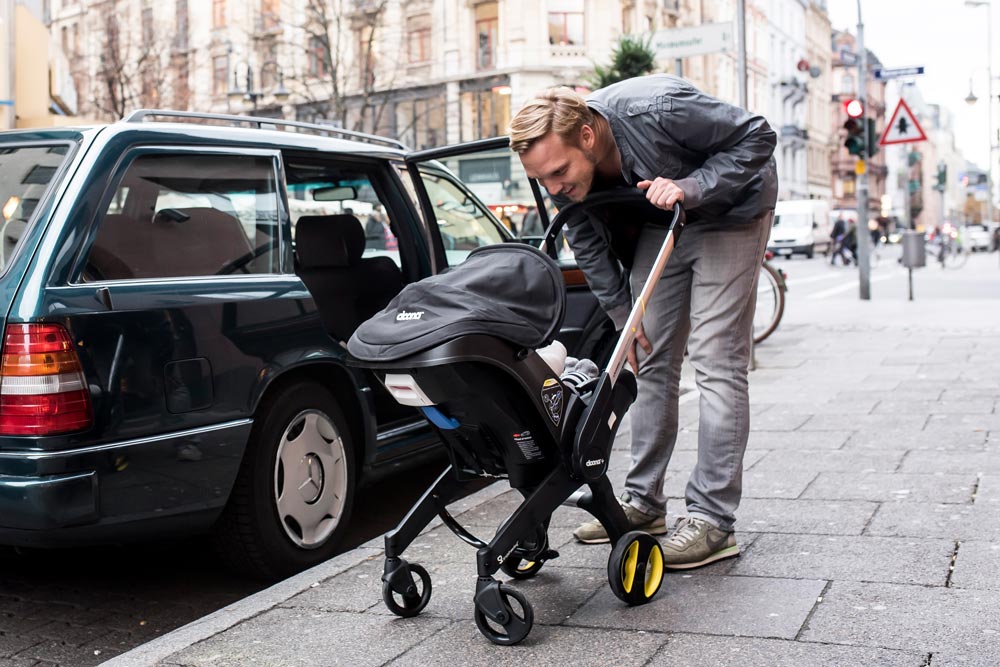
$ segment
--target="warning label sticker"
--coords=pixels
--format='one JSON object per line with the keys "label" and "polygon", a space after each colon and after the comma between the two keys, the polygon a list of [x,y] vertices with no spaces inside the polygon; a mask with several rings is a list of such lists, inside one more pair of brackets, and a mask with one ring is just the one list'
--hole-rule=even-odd
{"label": "warning label sticker", "polygon": [[542,454],[533,437],[530,431],[525,431],[513,434],[513,440],[522,453],[526,460],[534,460],[542,457]]}

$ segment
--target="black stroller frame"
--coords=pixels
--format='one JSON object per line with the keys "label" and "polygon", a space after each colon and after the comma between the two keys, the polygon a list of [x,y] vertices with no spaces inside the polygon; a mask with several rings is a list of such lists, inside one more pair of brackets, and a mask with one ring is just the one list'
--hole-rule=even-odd
{"label": "black stroller frame", "polygon": [[[657,592],[664,576],[660,543],[644,532],[631,530],[606,474],[617,427],[636,396],[636,377],[623,367],[645,307],[684,224],[681,206],[675,205],[667,234],[642,293],[637,298],[605,371],[580,387],[559,383],[565,400],[559,420],[546,419],[546,388],[554,388],[553,372],[538,354],[491,335],[466,334],[400,360],[353,362],[373,370],[391,391],[392,373],[405,369],[427,400],[422,409],[446,444],[451,462],[397,526],[385,536],[383,600],[392,613],[405,617],[417,615],[428,603],[432,589],[430,576],[422,566],[402,559],[403,552],[436,516],[461,540],[476,548],[477,581],[474,597],[474,618],[481,632],[493,643],[512,646],[526,637],[534,621],[531,606],[519,591],[493,577],[500,570],[516,579],[528,579],[559,554],[548,546],[547,529],[552,512],[586,484],[574,503],[597,518],[606,530],[613,547],[607,566],[612,593],[629,605],[646,604]],[[468,480],[486,476],[506,477],[525,498],[487,543],[467,531],[446,509]],[[551,249],[564,221],[576,210],[623,201],[621,191],[611,191],[565,207],[549,226],[541,250]],[[464,403],[474,404],[482,423],[471,423]],[[533,411],[509,396],[518,393],[529,396]],[[531,425],[528,440],[518,441],[516,429]],[[635,204],[642,193],[630,190],[626,200]],[[514,445],[497,436],[514,432]]]}

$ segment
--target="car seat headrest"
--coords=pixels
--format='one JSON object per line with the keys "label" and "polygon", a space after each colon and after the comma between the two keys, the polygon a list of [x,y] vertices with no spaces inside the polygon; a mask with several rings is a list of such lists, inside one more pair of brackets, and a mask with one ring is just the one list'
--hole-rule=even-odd
{"label": "car seat headrest", "polygon": [[302,216],[296,224],[296,253],[302,268],[327,268],[352,266],[361,258],[365,247],[365,237],[364,230],[358,218],[350,214],[321,216]]}

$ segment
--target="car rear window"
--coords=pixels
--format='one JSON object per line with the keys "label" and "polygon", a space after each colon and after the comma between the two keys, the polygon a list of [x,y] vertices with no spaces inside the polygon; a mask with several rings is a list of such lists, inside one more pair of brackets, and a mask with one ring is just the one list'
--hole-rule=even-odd
{"label": "car rear window", "polygon": [[55,177],[69,150],[68,145],[35,145],[31,146],[0,147],[0,219],[2,242],[0,253],[0,271],[7,266],[34,215],[40,201]]}

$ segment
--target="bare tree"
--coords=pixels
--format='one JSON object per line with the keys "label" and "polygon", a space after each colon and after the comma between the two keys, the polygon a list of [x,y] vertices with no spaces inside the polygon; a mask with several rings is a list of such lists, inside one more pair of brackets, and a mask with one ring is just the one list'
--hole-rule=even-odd
{"label": "bare tree", "polygon": [[[306,0],[302,25],[285,24],[305,36],[303,41],[285,43],[293,55],[294,66],[287,80],[295,93],[310,107],[316,118],[334,121],[349,129],[372,132],[380,128],[389,105],[387,91],[392,90],[401,65],[378,52],[380,45],[384,45],[385,16],[390,0]],[[384,54],[392,53],[399,54],[399,50],[383,49]]]}
{"label": "bare tree", "polygon": [[97,31],[100,37],[95,55],[96,67],[92,67],[91,95],[87,96],[95,114],[115,121],[130,111],[142,107],[158,106],[168,73],[168,46],[158,37],[153,25],[152,4],[145,4],[142,9],[140,32],[132,31],[123,20],[122,3],[117,0],[107,0],[97,10]]}

